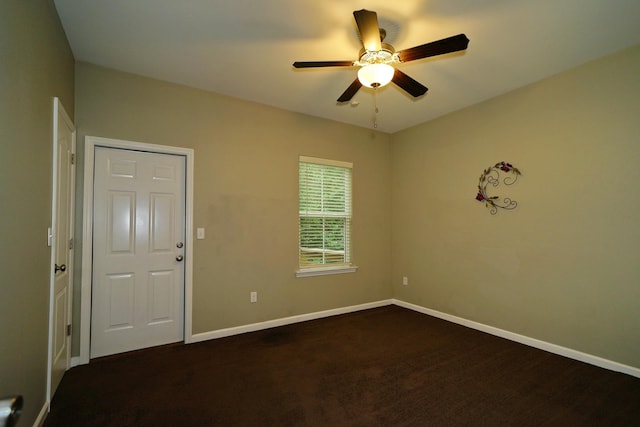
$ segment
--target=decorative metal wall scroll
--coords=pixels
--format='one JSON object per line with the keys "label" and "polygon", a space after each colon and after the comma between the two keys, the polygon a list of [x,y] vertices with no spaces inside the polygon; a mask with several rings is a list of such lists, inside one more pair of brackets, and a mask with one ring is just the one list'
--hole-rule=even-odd
{"label": "decorative metal wall scroll", "polygon": [[476,198],[479,202],[484,202],[486,207],[490,209],[489,212],[494,216],[499,209],[511,210],[516,208],[517,202],[507,197],[501,198],[498,196],[489,196],[487,192],[487,186],[490,185],[496,187],[500,184],[502,175],[507,175],[502,178],[502,183],[506,185],[513,185],[521,174],[519,170],[509,163],[503,161],[496,164],[485,169],[483,173],[479,178],[478,191]]}

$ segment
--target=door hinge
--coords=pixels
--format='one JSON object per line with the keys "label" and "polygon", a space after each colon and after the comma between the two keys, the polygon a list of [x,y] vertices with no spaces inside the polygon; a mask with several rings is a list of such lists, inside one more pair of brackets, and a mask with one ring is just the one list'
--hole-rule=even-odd
{"label": "door hinge", "polygon": [[72,325],[68,323],[66,333],[67,336],[71,336],[72,329]]}
{"label": "door hinge", "polygon": [[74,248],[74,244],[73,239],[72,237],[69,241],[69,250],[75,249]]}
{"label": "door hinge", "polygon": [[74,165],[75,163],[75,155],[73,152],[71,155],[71,164]]}

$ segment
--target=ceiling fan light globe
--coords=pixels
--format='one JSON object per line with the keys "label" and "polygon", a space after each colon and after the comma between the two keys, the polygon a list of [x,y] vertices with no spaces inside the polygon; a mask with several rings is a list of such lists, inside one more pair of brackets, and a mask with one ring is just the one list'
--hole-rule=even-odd
{"label": "ceiling fan light globe", "polygon": [[395,69],[390,65],[382,63],[378,63],[376,64],[370,64],[362,66],[358,71],[358,80],[365,86],[371,88],[375,88],[384,86],[392,80]]}

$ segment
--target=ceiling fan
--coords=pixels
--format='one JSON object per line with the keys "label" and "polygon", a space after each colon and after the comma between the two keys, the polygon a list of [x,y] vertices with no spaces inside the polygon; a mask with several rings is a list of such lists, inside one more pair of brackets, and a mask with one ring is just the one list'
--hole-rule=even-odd
{"label": "ceiling fan", "polygon": [[349,102],[363,85],[372,88],[382,87],[390,82],[394,83],[413,97],[420,97],[429,90],[423,85],[396,68],[392,65],[463,50],[467,48],[469,41],[465,34],[461,34],[396,52],[393,46],[383,41],[387,31],[379,28],[376,12],[363,9],[353,12],[363,46],[356,61],[308,61],[294,62],[293,67],[298,68],[331,67],[346,67],[359,66],[358,76],[339,98],[337,102]]}

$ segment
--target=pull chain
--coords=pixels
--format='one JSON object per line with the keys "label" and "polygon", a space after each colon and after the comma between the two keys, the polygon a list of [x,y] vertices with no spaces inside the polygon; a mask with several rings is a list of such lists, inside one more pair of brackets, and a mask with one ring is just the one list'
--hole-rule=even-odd
{"label": "pull chain", "polygon": [[377,120],[377,116],[379,111],[377,101],[377,88],[374,87],[373,95],[374,103],[374,110],[373,125],[374,129],[377,129],[378,125]]}

